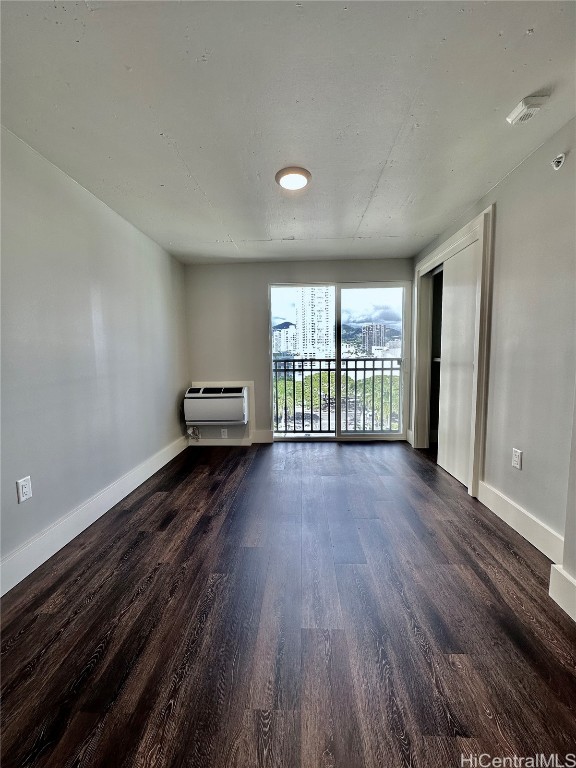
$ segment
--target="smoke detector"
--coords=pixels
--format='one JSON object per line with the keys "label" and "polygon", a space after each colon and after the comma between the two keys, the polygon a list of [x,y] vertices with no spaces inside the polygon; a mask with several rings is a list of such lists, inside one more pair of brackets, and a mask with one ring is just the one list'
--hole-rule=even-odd
{"label": "smoke detector", "polygon": [[531,96],[523,99],[507,117],[506,119],[511,125],[515,125],[519,123],[524,123],[530,120],[548,100],[548,96]]}

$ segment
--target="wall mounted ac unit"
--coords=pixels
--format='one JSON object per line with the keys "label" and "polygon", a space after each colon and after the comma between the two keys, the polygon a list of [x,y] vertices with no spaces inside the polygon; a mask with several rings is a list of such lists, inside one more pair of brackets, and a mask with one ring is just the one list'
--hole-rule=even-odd
{"label": "wall mounted ac unit", "polygon": [[249,415],[248,410],[248,387],[192,387],[187,390],[184,400],[184,417],[187,425],[234,425],[247,424]]}

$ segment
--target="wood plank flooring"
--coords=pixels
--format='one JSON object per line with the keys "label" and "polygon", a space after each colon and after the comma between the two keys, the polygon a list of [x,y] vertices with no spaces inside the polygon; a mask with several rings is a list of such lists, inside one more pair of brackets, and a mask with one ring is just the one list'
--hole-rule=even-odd
{"label": "wood plank flooring", "polygon": [[547,595],[550,561],[464,492],[464,488],[426,457],[403,444],[282,443],[248,448],[189,448],[4,597],[2,607],[2,767],[99,768],[169,766],[207,768],[445,768],[460,766],[460,753],[509,756],[576,752],[576,627]]}

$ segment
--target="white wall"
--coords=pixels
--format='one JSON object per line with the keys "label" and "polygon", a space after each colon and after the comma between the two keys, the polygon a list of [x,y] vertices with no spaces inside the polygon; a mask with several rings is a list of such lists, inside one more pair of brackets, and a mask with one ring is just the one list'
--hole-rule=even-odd
{"label": "white wall", "polygon": [[257,440],[271,435],[269,308],[269,285],[276,283],[303,283],[413,280],[413,263],[411,259],[253,263],[206,265],[192,265],[187,267],[187,297],[191,379],[204,381],[253,380],[255,389]]}
{"label": "white wall", "polygon": [[[496,203],[493,313],[490,362],[485,473],[485,482],[560,535],[564,536],[571,441],[576,359],[576,264],[575,191],[576,157],[575,123],[574,119],[502,181],[465,216],[458,220],[418,257],[419,261],[492,203]],[[512,447],[523,450],[523,470],[519,471],[511,468]],[[549,164],[558,152],[569,152],[564,167],[556,173]]]}
{"label": "white wall", "polygon": [[[185,331],[184,268],[165,251],[8,131],[2,130],[2,556],[9,555],[123,475],[182,437],[178,414],[181,395],[187,382]],[[16,501],[16,480],[30,474],[34,497],[20,506]]]}
{"label": "white wall", "polygon": [[570,462],[568,492],[567,497],[563,558],[561,564],[554,564],[551,569],[550,594],[557,603],[576,621],[576,406],[573,413],[572,428],[572,441]]}
{"label": "white wall", "polygon": [[[574,409],[571,453],[566,511],[566,519],[564,543],[564,549],[563,566],[567,573],[574,579],[576,579],[576,406]],[[576,613],[576,602],[574,609]]]}

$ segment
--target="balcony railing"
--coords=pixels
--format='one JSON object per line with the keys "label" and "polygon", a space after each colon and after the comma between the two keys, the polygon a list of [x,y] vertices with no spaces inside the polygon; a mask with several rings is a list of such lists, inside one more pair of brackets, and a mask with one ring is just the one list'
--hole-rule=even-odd
{"label": "balcony railing", "polygon": [[[340,412],[340,430],[341,434],[368,433],[399,433],[401,429],[401,358],[358,358],[342,359],[338,368],[336,359],[273,359],[273,408],[274,432],[281,434],[335,434],[337,427],[337,407]],[[340,391],[338,400],[337,375],[340,381]]]}

